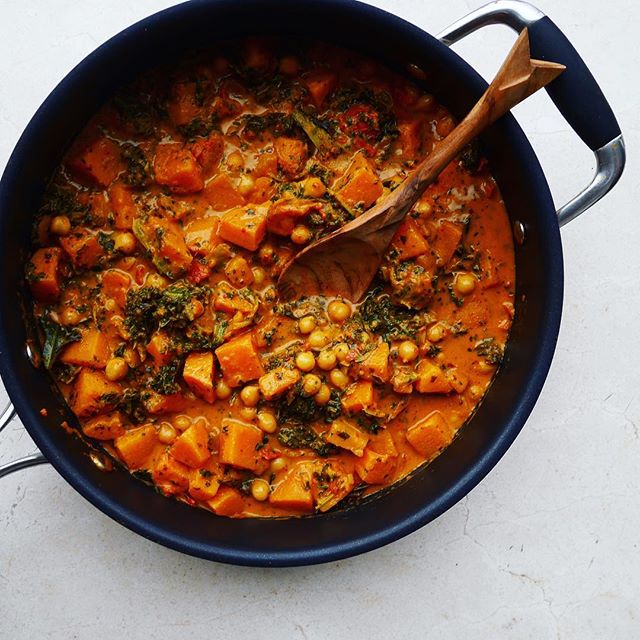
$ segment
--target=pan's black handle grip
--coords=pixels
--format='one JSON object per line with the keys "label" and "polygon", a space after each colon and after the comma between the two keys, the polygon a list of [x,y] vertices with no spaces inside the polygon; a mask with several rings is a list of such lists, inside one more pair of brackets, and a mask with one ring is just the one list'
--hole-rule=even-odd
{"label": "pan's black handle grip", "polygon": [[566,70],[546,88],[551,99],[569,124],[586,145],[593,150],[596,161],[596,173],[587,187],[557,211],[560,226],[574,219],[594,204],[614,187],[624,170],[626,155],[623,137],[615,117],[599,86],[578,53],[558,27],[536,7],[521,0],[493,0],[452,24],[436,36],[445,44],[449,46],[469,34],[488,25],[497,24],[507,25],[519,33],[524,29],[528,28],[531,56],[535,58],[565,64]]}
{"label": "pan's black handle grip", "polygon": [[566,69],[556,80],[546,87],[547,92],[558,109],[577,134],[591,150],[597,150],[616,138],[622,133],[611,108],[597,82],[576,50],[564,34],[549,18],[545,16],[528,27],[531,57],[565,65]]}

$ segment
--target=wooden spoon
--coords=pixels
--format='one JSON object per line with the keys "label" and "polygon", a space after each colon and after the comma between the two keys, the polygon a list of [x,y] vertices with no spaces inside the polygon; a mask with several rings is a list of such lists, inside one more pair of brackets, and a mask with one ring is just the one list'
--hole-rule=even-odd
{"label": "wooden spoon", "polygon": [[566,68],[562,65],[530,58],[528,31],[524,29],[489,87],[466,117],[427,157],[397,189],[381,202],[334,232],[313,243],[300,252],[286,265],[278,280],[278,290],[282,299],[289,300],[302,296],[319,294],[342,297],[357,302],[367,290],[400,223],[424,191],[471,140],[513,107],[553,80]]}

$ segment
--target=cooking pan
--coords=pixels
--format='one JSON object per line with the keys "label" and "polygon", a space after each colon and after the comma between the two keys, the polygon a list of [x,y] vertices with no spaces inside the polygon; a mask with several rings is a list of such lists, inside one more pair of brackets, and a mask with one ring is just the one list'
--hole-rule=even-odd
{"label": "cooking pan", "polygon": [[[478,9],[435,37],[384,11],[350,0],[193,0],[148,17],[109,40],[74,68],[39,108],[12,153],[0,184],[0,371],[12,404],[0,418],[1,429],[17,414],[41,452],[0,467],[0,475],[47,461],[81,494],[107,515],[143,536],[180,551],[204,558],[243,565],[278,566],[314,564],[355,555],[391,542],[430,522],[465,496],[491,470],[521,430],[541,390],[551,362],[559,329],[563,295],[563,264],[559,227],[581,214],[615,186],[625,164],[624,144],[618,124],[598,85],[572,45],[550,19],[528,3],[500,0]],[[77,429],[78,423],[45,370],[35,367],[28,292],[23,275],[29,248],[31,223],[48,179],[72,139],[115,89],[150,67],[195,48],[211,46],[216,39],[268,34],[324,39],[360,51],[405,74],[424,75],[428,89],[458,117],[465,115],[487,86],[483,79],[447,46],[477,29],[498,22],[518,31],[528,27],[533,57],[564,63],[568,69],[547,91],[574,131],[594,151],[597,168],[594,179],[578,196],[556,211],[544,174],[527,138],[512,116],[505,116],[484,135],[481,141],[510,213],[516,244],[516,313],[503,363],[484,401],[453,442],[432,464],[418,469],[408,479],[357,504],[325,514],[291,519],[228,519],[164,497],[117,466],[108,473],[95,464],[89,445],[59,426],[64,421]]]}

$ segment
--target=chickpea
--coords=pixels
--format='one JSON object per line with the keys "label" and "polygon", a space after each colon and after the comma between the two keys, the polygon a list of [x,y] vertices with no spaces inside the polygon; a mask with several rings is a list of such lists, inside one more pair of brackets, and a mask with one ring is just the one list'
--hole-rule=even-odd
{"label": "chickpea", "polygon": [[425,94],[418,98],[415,104],[415,108],[420,111],[427,111],[431,109],[435,104],[435,100],[432,94]]}
{"label": "chickpea", "polygon": [[469,273],[460,273],[456,276],[454,284],[456,291],[460,294],[465,296],[470,294],[474,291],[476,284],[476,277]]}
{"label": "chickpea", "polygon": [[330,399],[331,395],[331,390],[329,386],[325,384],[322,384],[319,390],[314,397],[315,402],[319,405],[324,405],[328,403]]}
{"label": "chickpea", "polygon": [[328,315],[331,321],[338,323],[342,323],[350,317],[351,313],[351,309],[349,305],[342,301],[338,300],[334,300],[329,303],[327,310]]}
{"label": "chickpea", "polygon": [[108,298],[104,303],[104,308],[108,311],[112,312],[116,310],[117,304],[114,299]]}
{"label": "chickpea", "polygon": [[398,354],[401,360],[405,363],[411,362],[416,359],[419,353],[418,347],[413,341],[406,340],[401,343],[398,348]]}
{"label": "chickpea", "polygon": [[304,188],[304,194],[309,197],[314,198],[320,198],[325,194],[326,190],[325,186],[319,178],[315,177],[310,177],[305,181]]}
{"label": "chickpea", "polygon": [[493,372],[495,368],[492,364],[485,360],[481,360],[475,364],[474,368],[479,372],[485,374]]}
{"label": "chickpea", "polygon": [[248,385],[243,388],[240,393],[240,397],[245,406],[250,407],[256,407],[260,399],[260,394],[259,387],[252,385]]}
{"label": "chickpea", "polygon": [[259,411],[257,415],[258,425],[260,429],[266,433],[274,433],[278,427],[277,421],[273,413],[266,411]]}
{"label": "chickpea", "polygon": [[244,159],[242,155],[239,151],[234,151],[229,154],[226,160],[227,169],[232,172],[239,171],[244,168]]}
{"label": "chickpea", "polygon": [[216,385],[216,395],[218,399],[224,400],[230,397],[232,391],[228,384],[224,380],[220,380]]}
{"label": "chickpea", "polygon": [[175,427],[181,431],[183,431],[190,427],[192,423],[191,419],[185,415],[179,415],[174,419],[173,423]]}
{"label": "chickpea", "polygon": [[241,408],[240,413],[243,418],[248,421],[252,421],[256,418],[257,412],[257,408],[245,406]]}
{"label": "chickpea", "polygon": [[254,189],[255,183],[254,179],[250,175],[243,174],[241,177],[237,187],[237,189],[241,194],[246,196]]}
{"label": "chickpea", "polygon": [[295,363],[298,368],[299,369],[304,372],[308,372],[312,370],[315,366],[316,362],[315,358],[312,352],[308,351],[304,351],[297,354],[295,359]]}
{"label": "chickpea", "polygon": [[470,395],[473,400],[477,400],[482,396],[483,392],[482,387],[479,385],[474,384],[470,386],[468,390]]}
{"label": "chickpea", "polygon": [[128,374],[128,366],[124,358],[120,357],[112,357],[106,362],[105,375],[109,381],[117,381],[122,379]]}
{"label": "chickpea", "polygon": [[63,325],[75,325],[79,323],[82,319],[81,315],[75,308],[71,307],[65,307],[62,311],[60,315],[60,319]]}
{"label": "chickpea", "polygon": [[259,286],[263,284],[266,278],[266,274],[265,270],[261,267],[254,267],[252,270],[253,277],[254,279],[254,283]]}
{"label": "chickpea", "polygon": [[136,238],[131,232],[117,232],[113,234],[114,246],[115,250],[127,255],[133,254],[136,248]]}
{"label": "chickpea", "polygon": [[50,230],[52,234],[64,236],[70,233],[71,227],[71,223],[68,217],[64,215],[60,215],[52,218],[50,224]]}
{"label": "chickpea", "polygon": [[342,370],[338,369],[333,369],[329,375],[330,382],[336,387],[340,389],[345,389],[348,385],[350,381],[348,376]]}
{"label": "chickpea", "polygon": [[265,501],[268,497],[270,492],[270,485],[266,480],[262,479],[254,479],[251,484],[251,493],[254,499],[261,502]]}
{"label": "chickpea", "polygon": [[322,350],[318,356],[317,360],[317,364],[320,369],[327,371],[335,368],[337,362],[336,353],[332,350]]}
{"label": "chickpea", "polygon": [[445,329],[440,323],[436,323],[430,327],[427,331],[427,338],[430,342],[435,343],[440,342],[444,337],[445,333]]}
{"label": "chickpea", "polygon": [[320,330],[314,330],[309,336],[307,340],[308,346],[313,349],[321,349],[327,345],[329,341],[329,338],[325,332]]}
{"label": "chickpea", "polygon": [[307,226],[303,225],[296,225],[293,230],[290,237],[293,243],[298,245],[302,245],[308,243],[311,238],[311,231]]}
{"label": "chickpea", "polygon": [[334,352],[338,361],[343,364],[347,361],[347,357],[350,352],[350,349],[347,343],[338,343],[334,348]]}
{"label": "chickpea", "polygon": [[275,250],[273,246],[269,244],[263,244],[260,248],[258,253],[260,261],[264,265],[268,265],[272,264],[275,260]]}
{"label": "chickpea", "polygon": [[124,350],[123,356],[127,364],[131,368],[136,368],[140,363],[140,357],[138,353],[135,349],[129,347]]}
{"label": "chickpea", "polygon": [[317,375],[313,374],[308,374],[304,376],[302,383],[303,392],[310,396],[318,393],[322,385],[321,379]]}
{"label": "chickpea", "polygon": [[430,215],[432,211],[432,207],[429,203],[422,201],[418,201],[414,207],[415,211],[422,216],[426,216]]}
{"label": "chickpea", "polygon": [[287,459],[283,457],[279,457],[272,460],[270,466],[271,471],[276,472],[283,470],[287,466]]}
{"label": "chickpea", "polygon": [[295,75],[299,72],[300,68],[300,64],[297,58],[293,56],[284,56],[280,61],[279,67],[279,71],[285,75]]}
{"label": "chickpea", "polygon": [[298,324],[299,331],[303,334],[309,334],[315,329],[316,325],[316,318],[313,316],[304,316],[303,318],[299,319]]}
{"label": "chickpea", "polygon": [[176,439],[177,435],[176,429],[168,422],[162,422],[158,430],[158,439],[161,443],[166,444],[170,444]]}
{"label": "chickpea", "polygon": [[269,285],[262,293],[262,298],[264,302],[268,304],[272,304],[277,298],[277,289],[275,285]]}

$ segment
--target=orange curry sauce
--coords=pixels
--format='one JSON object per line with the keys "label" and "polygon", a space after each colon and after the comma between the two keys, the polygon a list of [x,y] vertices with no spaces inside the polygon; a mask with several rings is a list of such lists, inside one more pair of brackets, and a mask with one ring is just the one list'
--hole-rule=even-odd
{"label": "orange curry sauce", "polygon": [[442,452],[482,398],[499,364],[513,317],[514,259],[510,227],[504,204],[486,163],[472,146],[450,165],[422,197],[398,231],[374,285],[363,303],[307,297],[286,305],[279,302],[274,284],[284,264],[298,249],[364,211],[399,185],[414,165],[440,143],[455,125],[451,115],[419,86],[358,55],[321,44],[303,47],[274,41],[247,40],[150,73],[122,91],[96,115],[73,144],[51,182],[35,225],[33,253],[26,270],[42,335],[43,363],[55,378],[87,436],[165,494],[229,517],[264,517],[322,512],[393,482]]}

